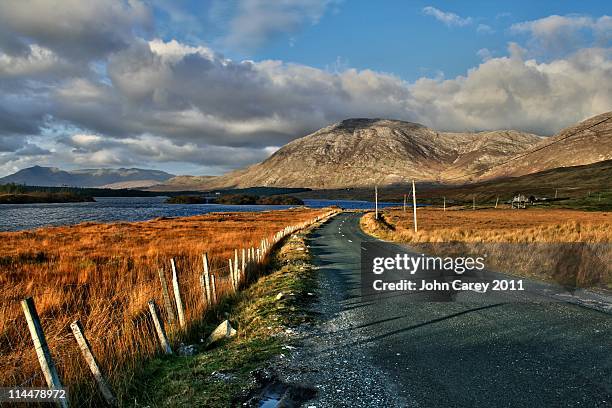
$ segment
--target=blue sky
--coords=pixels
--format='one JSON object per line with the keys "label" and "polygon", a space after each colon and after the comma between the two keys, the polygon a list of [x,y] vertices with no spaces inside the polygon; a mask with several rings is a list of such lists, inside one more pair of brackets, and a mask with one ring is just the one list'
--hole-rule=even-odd
{"label": "blue sky", "polygon": [[[611,7],[608,1],[533,1],[519,0],[510,2],[490,1],[390,1],[344,0],[329,3],[319,19],[306,20],[294,29],[271,35],[258,46],[244,48],[225,44],[222,39],[227,33],[227,26],[237,5],[229,0],[219,16],[214,12],[218,7],[214,1],[185,1],[179,10],[190,15],[192,24],[174,24],[163,6],[167,2],[158,2],[156,14],[167,30],[163,37],[167,39],[178,38],[187,43],[195,44],[201,42],[214,45],[217,50],[228,57],[236,59],[277,59],[325,69],[331,69],[351,67],[393,73],[406,80],[413,81],[423,76],[443,75],[450,77],[464,74],[483,59],[477,54],[480,49],[488,49],[493,56],[505,55],[508,41],[522,41],[526,36],[511,31],[512,24],[543,18],[552,15],[604,15]],[[428,6],[446,13],[452,13],[465,20],[471,20],[464,25],[448,24],[423,11]]]}
{"label": "blue sky", "polygon": [[263,160],[283,145],[329,124],[353,117],[381,117],[416,122],[440,130],[464,132],[507,128],[549,136],[568,125],[612,109],[612,23],[608,2],[598,1],[451,1],[279,0],[98,0],[91,2],[79,0],[4,0],[0,2],[0,177],[32,165],[55,166],[68,169],[106,167],[139,167],[160,169],[179,174],[218,174]]}

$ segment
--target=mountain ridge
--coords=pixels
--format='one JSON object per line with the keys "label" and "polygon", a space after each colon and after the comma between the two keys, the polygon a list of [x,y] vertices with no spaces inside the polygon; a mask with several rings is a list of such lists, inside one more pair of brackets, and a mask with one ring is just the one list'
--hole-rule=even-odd
{"label": "mountain ridge", "polygon": [[[263,162],[213,178],[192,178],[194,188],[240,188],[258,185],[265,186],[321,188],[331,188],[400,183],[413,179],[438,180],[446,174],[454,175],[458,168],[476,169],[518,152],[522,152],[541,141],[541,136],[511,130],[478,132],[474,133],[439,132],[416,123],[395,120],[355,118],[332,124],[306,136],[294,140],[281,148]],[[181,185],[187,184],[187,178],[181,177]],[[168,184],[172,185],[176,180],[170,180]]]}
{"label": "mountain ridge", "polygon": [[561,167],[570,167],[595,163],[612,159],[612,112],[605,112],[565,128],[552,137],[543,140],[523,157],[512,157],[509,161],[519,161],[511,167],[494,168],[482,175],[483,180],[507,176],[515,177]]}
{"label": "mountain ridge", "polygon": [[[607,112],[563,129],[556,136],[544,137],[514,130],[505,130],[474,132],[441,132],[417,123],[385,119],[351,118],[330,125],[288,143],[262,162],[216,177],[181,177],[180,186],[198,189],[246,188],[255,186],[300,187],[324,189],[386,185],[415,181],[457,184],[525,175],[555,168],[582,165],[612,159],[612,112]],[[178,180],[172,179],[163,185],[153,187],[161,189],[171,188]],[[599,128],[588,128],[597,123]]]}
{"label": "mountain ridge", "polygon": [[120,188],[121,183],[130,183],[131,188],[142,187],[146,187],[164,182],[176,176],[163,171],[135,168],[120,168],[114,169],[108,168],[72,170],[68,171],[55,167],[32,166],[20,170],[15,173],[0,179],[0,184],[13,183],[49,187],[65,186],[76,187],[97,187]]}
{"label": "mountain ridge", "polygon": [[218,176],[177,176],[161,171],[134,168],[104,169],[89,169],[66,171],[52,167],[34,166],[0,179],[0,183],[12,182],[29,185],[122,188],[142,188],[155,191],[190,190],[261,187],[292,187],[318,189],[331,189],[380,185],[402,184],[410,181],[452,184],[462,184],[532,174],[556,168],[585,165],[612,159],[612,112],[606,112],[565,128],[553,136],[545,137],[514,130],[504,130],[473,132],[448,132],[438,131],[417,123],[379,118],[350,118],[330,125],[288,143],[262,162]]}

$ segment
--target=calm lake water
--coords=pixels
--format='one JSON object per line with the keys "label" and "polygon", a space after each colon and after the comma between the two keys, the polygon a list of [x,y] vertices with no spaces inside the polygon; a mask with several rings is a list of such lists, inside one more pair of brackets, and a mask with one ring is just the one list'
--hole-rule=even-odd
{"label": "calm lake water", "polygon": [[[141,221],[161,217],[191,216],[213,212],[237,212],[260,211],[291,208],[290,206],[240,205],[195,204],[190,205],[172,204],[165,204],[166,197],[106,197],[96,198],[96,202],[78,203],[44,204],[0,204],[0,231],[11,231],[51,226],[75,224],[83,222]],[[365,201],[339,200],[304,200],[306,205],[313,208],[320,208],[332,205],[336,205],[351,209],[364,209],[373,208],[373,203]],[[379,203],[379,207],[398,205],[394,203]]]}

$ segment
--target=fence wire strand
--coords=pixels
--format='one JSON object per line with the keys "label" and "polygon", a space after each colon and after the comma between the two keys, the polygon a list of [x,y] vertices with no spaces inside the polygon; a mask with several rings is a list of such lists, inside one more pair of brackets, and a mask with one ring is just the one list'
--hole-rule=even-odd
{"label": "fence wire strand", "polygon": [[[54,363],[61,368],[81,351],[75,345],[66,346],[72,344],[70,332],[66,330],[67,324],[50,338],[50,342],[62,344],[60,356],[59,352],[53,353]],[[308,222],[286,228],[271,236],[263,238],[261,242],[267,241],[266,253],[262,251],[261,258],[245,261],[248,268],[261,267],[265,262],[266,257],[276,243],[286,236],[320,219],[316,217]],[[67,283],[57,287],[43,288],[29,293],[29,297],[38,297],[50,294],[57,294],[58,290],[72,293],[92,288],[92,284]],[[187,288],[197,288],[191,284],[201,282],[202,273],[190,268],[186,268],[186,274],[196,274],[185,279],[181,279],[180,269],[177,264],[178,283],[183,286],[183,291]],[[134,283],[140,290],[144,289],[146,297],[152,292],[151,298],[161,295],[156,287],[152,285],[154,281],[159,284],[159,276]],[[110,339],[116,339],[119,332],[108,329],[106,334],[87,339],[106,348]],[[15,342],[9,337],[7,328],[22,318],[20,315],[5,321],[3,336],[6,340],[7,345],[13,350],[17,348]],[[226,264],[225,266],[217,267],[208,272],[219,280],[225,280],[230,273],[230,267]],[[147,310],[143,309],[132,323],[133,327],[138,327],[151,321]],[[114,292],[110,301],[134,294],[134,286]],[[41,372],[36,372],[17,386],[22,387],[28,384],[32,384],[35,380],[41,378]],[[12,297],[3,299],[5,307],[21,302],[23,298]],[[38,352],[39,347],[31,345],[34,347],[22,350],[21,361],[27,361],[26,353]],[[210,308],[206,300],[200,295],[197,302],[202,304],[205,310]],[[220,293],[217,287],[217,303],[228,293],[227,288]],[[261,247],[251,244],[245,248],[250,258],[252,248],[257,249]],[[240,263],[242,260],[242,247],[238,250]],[[167,269],[164,268],[164,277],[167,277]],[[234,256],[228,258],[233,260]],[[141,296],[141,292],[136,296]]]}

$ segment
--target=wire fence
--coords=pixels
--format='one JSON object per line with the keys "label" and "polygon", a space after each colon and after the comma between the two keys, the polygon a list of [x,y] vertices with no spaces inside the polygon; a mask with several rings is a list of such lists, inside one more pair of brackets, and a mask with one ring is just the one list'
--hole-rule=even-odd
{"label": "wire fence", "polygon": [[[0,381],[2,386],[21,387],[52,385],[46,383],[45,368],[36,361],[46,358],[68,385],[74,381],[87,381],[89,385],[77,384],[80,389],[84,387],[91,394],[89,404],[100,400],[100,395],[84,364],[74,362],[83,361],[82,351],[77,345],[70,329],[72,321],[85,318],[85,333],[93,354],[100,357],[97,362],[108,379],[119,373],[125,364],[135,364],[142,358],[159,352],[161,344],[156,335],[151,313],[146,306],[151,299],[157,306],[162,324],[169,329],[170,342],[175,345],[183,339],[191,327],[201,321],[206,311],[213,309],[225,298],[241,290],[267,266],[270,253],[280,241],[289,235],[333,215],[336,211],[329,211],[303,223],[286,227],[272,236],[262,239],[258,247],[240,248],[235,250],[225,266],[218,259],[214,268],[203,264],[198,272],[195,267],[181,269],[181,264],[172,262],[172,276],[168,279],[168,267],[158,274],[151,273],[150,278],[139,280],[134,287],[121,288],[113,292],[106,301],[107,305],[97,305],[104,313],[103,317],[91,307],[76,313],[69,308],[73,305],[62,304],[52,313],[44,313],[38,323],[46,335],[44,343],[49,345],[48,349],[40,345],[33,346],[31,327],[29,334],[24,316],[15,314],[19,303],[24,302],[20,296],[4,297],[0,305],[2,315],[7,316],[7,309],[12,308],[14,315],[4,321],[0,335],[0,350],[4,356],[0,362],[0,371],[7,375]],[[88,306],[78,295],[86,295],[91,288],[91,284],[66,283],[62,285],[28,291],[28,297],[34,302],[48,296],[54,296],[61,292],[74,294],[72,302],[80,302]],[[168,286],[170,303],[164,302],[163,285]],[[185,320],[178,321],[169,317],[184,314]],[[125,354],[125,350],[131,350],[133,355],[119,355],[119,351]],[[34,370],[38,365],[44,371]],[[125,310],[132,307],[136,310]]]}

